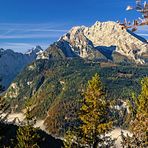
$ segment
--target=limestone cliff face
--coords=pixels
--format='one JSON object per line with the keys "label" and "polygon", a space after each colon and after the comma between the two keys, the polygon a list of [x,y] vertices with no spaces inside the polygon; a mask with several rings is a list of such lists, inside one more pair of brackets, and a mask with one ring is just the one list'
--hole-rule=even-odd
{"label": "limestone cliff face", "polygon": [[112,53],[116,52],[136,62],[137,63],[143,64],[145,62],[144,61],[141,55],[147,52],[148,50],[148,45],[147,41],[143,38],[133,33],[129,30],[123,29],[118,23],[112,22],[96,22],[95,24],[90,27],[81,26],[73,27],[68,33],[61,37],[59,41],[66,42],[67,42],[73,51],[78,55],[83,58],[87,58],[92,57],[90,58],[95,58],[95,54],[98,52],[100,56],[102,52],[100,54],[99,52],[103,50],[104,54],[109,52]]}
{"label": "limestone cliff face", "polygon": [[87,28],[83,26],[74,27],[65,35],[60,38],[60,41],[64,42],[65,40],[70,45],[73,51],[74,52],[79,56],[82,58],[87,58],[91,59],[96,58],[101,58],[99,59],[103,58],[105,59],[104,55],[99,52],[94,46],[93,42],[86,36],[84,30]]}

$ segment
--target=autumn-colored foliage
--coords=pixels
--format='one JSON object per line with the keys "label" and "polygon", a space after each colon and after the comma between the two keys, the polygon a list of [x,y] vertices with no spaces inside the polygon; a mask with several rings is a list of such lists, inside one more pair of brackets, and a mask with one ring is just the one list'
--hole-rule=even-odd
{"label": "autumn-colored foliage", "polygon": [[133,147],[137,148],[141,147],[144,148],[148,147],[148,76],[141,81],[141,91],[138,97],[136,98],[134,98],[133,106],[134,110],[130,110],[134,112],[135,116],[133,120],[131,122],[130,126],[130,130],[133,135],[132,137],[128,136],[127,137],[123,136],[123,143],[124,147]]}
{"label": "autumn-colored foliage", "polygon": [[102,83],[98,74],[96,74],[92,79],[88,81],[87,89],[86,90],[84,94],[84,97],[81,109],[80,110],[80,117],[82,124],[80,128],[81,128],[82,134],[82,138],[84,142],[85,143],[91,146],[93,146],[93,148],[97,148],[99,144],[100,145],[103,146],[105,143],[105,134],[109,132],[112,128],[112,122],[110,121],[109,112],[109,105],[106,99],[106,98],[105,94],[103,90]]}

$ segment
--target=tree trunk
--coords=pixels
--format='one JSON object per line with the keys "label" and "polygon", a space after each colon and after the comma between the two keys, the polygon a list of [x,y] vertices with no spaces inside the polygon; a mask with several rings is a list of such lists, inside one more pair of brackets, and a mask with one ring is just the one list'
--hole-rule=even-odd
{"label": "tree trunk", "polygon": [[96,137],[94,141],[93,148],[98,148],[99,141],[100,140]]}

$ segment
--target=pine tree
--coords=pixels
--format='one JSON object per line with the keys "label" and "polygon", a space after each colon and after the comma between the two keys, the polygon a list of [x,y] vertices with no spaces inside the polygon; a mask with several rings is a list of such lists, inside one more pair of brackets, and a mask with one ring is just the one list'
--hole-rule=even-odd
{"label": "pine tree", "polygon": [[142,86],[140,95],[139,96],[136,102],[137,108],[137,113],[148,114],[148,77],[144,78],[141,82],[141,86]]}
{"label": "pine tree", "polygon": [[141,147],[143,148],[148,147],[148,76],[141,81],[141,92],[137,98],[135,97],[133,100],[133,101],[130,106],[131,106],[131,109],[133,105],[134,111],[132,108],[131,112],[134,112],[135,115],[133,120],[131,121],[130,126],[130,130],[133,135],[134,136],[121,136],[123,137],[123,141],[122,143],[124,147],[133,147],[137,148]]}
{"label": "pine tree", "polygon": [[16,148],[38,148],[39,146],[37,144],[38,139],[39,141],[39,136],[37,132],[38,130],[38,128],[34,128],[34,126],[36,122],[36,121],[31,114],[31,104],[29,103],[28,102],[26,106],[26,110],[25,117],[26,119],[19,128],[17,132],[17,138],[18,144],[17,142]]}
{"label": "pine tree", "polygon": [[98,74],[96,74],[88,83],[86,91],[84,94],[84,98],[81,109],[80,110],[80,119],[82,123],[81,128],[82,134],[82,138],[84,143],[93,147],[94,148],[102,147],[104,146],[105,148],[105,143],[106,141],[110,142],[106,145],[114,144],[110,141],[110,137],[105,136],[106,133],[112,129],[112,122],[110,121],[109,114],[109,105],[106,99],[105,93],[103,92],[102,83]]}

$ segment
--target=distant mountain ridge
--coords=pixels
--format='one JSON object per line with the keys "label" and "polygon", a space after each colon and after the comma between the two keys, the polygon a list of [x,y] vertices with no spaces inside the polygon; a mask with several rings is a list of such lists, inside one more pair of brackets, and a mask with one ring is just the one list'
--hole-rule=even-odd
{"label": "distant mountain ridge", "polygon": [[3,86],[7,88],[12,81],[21,70],[23,70],[24,67],[28,64],[34,61],[38,57],[38,53],[43,51],[41,47],[39,46],[36,47],[30,50],[24,54],[22,53],[14,52],[14,51],[10,49],[4,50],[5,49],[0,49],[0,78],[2,78],[2,82]]}

